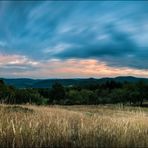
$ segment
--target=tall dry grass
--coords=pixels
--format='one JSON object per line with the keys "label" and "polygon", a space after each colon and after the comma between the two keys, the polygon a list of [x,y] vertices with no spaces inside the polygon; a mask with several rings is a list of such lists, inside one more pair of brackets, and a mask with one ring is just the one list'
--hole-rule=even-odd
{"label": "tall dry grass", "polygon": [[75,147],[148,147],[148,118],[147,113],[140,110],[129,111],[120,109],[119,108],[113,109],[106,107],[70,107],[60,107],[56,106],[50,107],[23,106],[12,106],[0,105],[0,147],[17,147],[24,148],[33,147]]}

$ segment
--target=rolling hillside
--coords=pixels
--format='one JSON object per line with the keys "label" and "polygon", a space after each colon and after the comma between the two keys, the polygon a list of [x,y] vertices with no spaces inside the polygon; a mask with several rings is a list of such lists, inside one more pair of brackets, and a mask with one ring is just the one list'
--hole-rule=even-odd
{"label": "rolling hillside", "polygon": [[148,78],[138,78],[130,76],[119,76],[121,77],[109,78],[103,78],[97,79],[93,78],[81,79],[82,78],[76,79],[32,79],[24,78],[12,79],[0,78],[4,80],[6,84],[14,86],[18,88],[47,88],[51,87],[52,84],[56,82],[58,82],[65,86],[76,85],[82,85],[93,84],[106,83],[104,82],[113,80],[117,82],[121,82],[122,83],[126,81],[126,82],[130,82],[135,83],[139,81],[143,81],[148,82]]}

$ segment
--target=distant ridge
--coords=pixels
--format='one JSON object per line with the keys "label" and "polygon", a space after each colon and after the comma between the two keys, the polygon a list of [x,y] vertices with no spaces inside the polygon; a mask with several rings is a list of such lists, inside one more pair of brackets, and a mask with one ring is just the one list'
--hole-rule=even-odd
{"label": "distant ridge", "polygon": [[124,82],[128,82],[135,83],[139,81],[143,81],[147,83],[148,83],[148,78],[139,78],[131,76],[117,76],[119,77],[111,78],[102,78],[98,79],[94,78],[81,78],[65,79],[38,79],[22,78],[16,78],[12,79],[2,78],[6,84],[11,85],[18,88],[47,88],[51,87],[53,83],[58,82],[65,86],[74,85],[82,85],[93,84],[106,83],[104,82],[109,81],[114,80],[114,81],[123,83]]}

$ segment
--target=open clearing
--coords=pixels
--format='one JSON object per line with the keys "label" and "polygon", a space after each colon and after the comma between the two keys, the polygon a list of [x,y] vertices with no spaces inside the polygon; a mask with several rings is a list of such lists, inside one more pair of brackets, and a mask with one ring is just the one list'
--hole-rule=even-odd
{"label": "open clearing", "polygon": [[148,108],[125,107],[121,107],[116,105],[96,106],[46,106],[48,107],[41,106],[23,105],[25,106],[7,105],[0,105],[0,147],[26,147],[24,148],[33,147],[96,147],[148,147]]}

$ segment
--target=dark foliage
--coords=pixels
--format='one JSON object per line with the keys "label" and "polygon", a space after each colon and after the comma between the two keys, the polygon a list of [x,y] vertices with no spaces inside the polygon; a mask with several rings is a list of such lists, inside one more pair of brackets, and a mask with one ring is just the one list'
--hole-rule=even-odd
{"label": "dark foliage", "polygon": [[95,84],[97,83],[91,84],[86,83],[86,85],[77,85],[79,84],[74,85],[64,86],[58,82],[56,82],[51,86],[53,87],[45,88],[30,88],[18,89],[11,86],[6,85],[3,80],[0,80],[0,100],[2,103],[15,104],[21,104],[25,103],[36,104],[40,105],[41,104],[62,104],[66,105],[81,104],[101,104],[118,103],[134,105],[143,105],[143,102],[148,100],[148,84],[143,81],[139,81],[135,83],[129,82],[122,82],[122,83],[111,80],[109,81],[108,79],[105,83]]}

